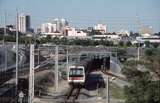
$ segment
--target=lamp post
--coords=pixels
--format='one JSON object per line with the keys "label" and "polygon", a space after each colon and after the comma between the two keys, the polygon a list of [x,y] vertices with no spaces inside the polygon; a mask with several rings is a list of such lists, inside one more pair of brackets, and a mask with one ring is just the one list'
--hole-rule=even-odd
{"label": "lamp post", "polygon": [[7,31],[6,28],[7,30],[6,25],[6,12],[5,15],[4,22],[5,20],[4,25],[5,23],[4,30],[3,40],[3,44],[5,55],[4,53],[5,57],[5,65],[4,69],[5,73],[4,76],[5,74],[4,78],[6,78],[6,74],[7,66],[7,60],[8,62],[7,57],[7,48],[5,42],[5,36],[7,35]]}
{"label": "lamp post", "polygon": [[29,78],[29,103],[33,103],[34,95],[34,44],[30,44],[30,65]]}
{"label": "lamp post", "polygon": [[58,50],[59,46],[56,45],[55,50],[55,89],[57,93],[58,91],[58,73],[59,75],[58,70]]}
{"label": "lamp post", "polygon": [[32,34],[27,34],[27,37],[29,37],[30,51],[30,64],[29,77],[29,97],[28,101],[29,103],[33,103],[34,95],[34,44],[32,44],[32,36],[33,38]]}
{"label": "lamp post", "polygon": [[142,42],[138,41],[138,46],[137,55],[137,59],[139,62],[140,58],[140,43]]}
{"label": "lamp post", "polygon": [[18,99],[17,100],[18,88],[18,63],[19,65],[18,56],[18,34],[19,36],[18,32],[19,34],[18,30],[19,26],[18,28],[18,19],[19,21],[18,17],[18,13],[17,11],[16,22],[16,75],[15,88],[16,86],[15,90],[16,102]]}

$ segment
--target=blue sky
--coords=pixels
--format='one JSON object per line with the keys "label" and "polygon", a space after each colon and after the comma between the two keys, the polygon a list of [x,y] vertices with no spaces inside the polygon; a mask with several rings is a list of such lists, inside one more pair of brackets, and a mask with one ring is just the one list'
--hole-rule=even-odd
{"label": "blue sky", "polygon": [[40,26],[41,23],[46,22],[58,17],[60,18],[64,18],[68,19],[71,25],[78,27],[83,27],[92,26],[98,23],[103,23],[108,25],[108,29],[111,31],[122,29],[137,29],[136,15],[140,16],[138,20],[141,24],[145,25],[149,25],[153,26],[155,31],[160,31],[160,0],[0,0],[0,25],[3,25],[4,17],[4,12],[8,13],[7,14],[7,23],[15,23],[16,8],[19,12],[23,13],[27,13],[31,15],[32,23],[32,27],[36,27]]}

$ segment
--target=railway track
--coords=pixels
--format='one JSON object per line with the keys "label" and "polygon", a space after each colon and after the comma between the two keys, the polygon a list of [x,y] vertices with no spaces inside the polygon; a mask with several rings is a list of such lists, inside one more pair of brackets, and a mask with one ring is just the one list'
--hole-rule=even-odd
{"label": "railway track", "polygon": [[78,103],[76,100],[78,99],[80,92],[82,88],[83,87],[79,86],[74,87],[76,86],[71,86],[68,92],[67,93],[67,94],[63,103]]}
{"label": "railway track", "polygon": [[[92,59],[94,60],[90,59],[85,59],[87,60],[84,60],[78,64],[76,64],[75,64],[77,68],[77,65],[79,66],[79,65],[84,67],[85,69],[85,78],[86,80],[85,81],[89,80],[88,79],[89,74],[93,71],[98,69],[99,68],[100,68],[103,63],[103,59]],[[74,84],[72,85],[71,86],[68,92],[67,93],[65,100],[65,102],[63,103],[77,103],[78,101],[77,100],[79,96],[80,92],[82,88],[82,85],[80,84],[75,86]],[[85,85],[85,82],[84,83]]]}

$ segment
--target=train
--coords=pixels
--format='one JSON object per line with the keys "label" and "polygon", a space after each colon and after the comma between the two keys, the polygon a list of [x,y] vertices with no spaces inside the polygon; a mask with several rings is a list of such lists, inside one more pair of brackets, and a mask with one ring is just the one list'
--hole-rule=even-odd
{"label": "train", "polygon": [[68,81],[70,84],[74,84],[72,83],[77,84],[83,84],[85,81],[85,70],[84,66],[77,66],[73,65],[75,66],[69,66],[69,70]]}
{"label": "train", "polygon": [[102,69],[102,65],[106,67],[104,68],[108,70],[110,69],[110,57],[107,57],[103,58],[100,59],[98,58],[91,59],[87,59],[80,61],[80,62],[73,65],[69,66],[68,71],[68,75],[67,79],[69,84],[72,85],[78,85],[76,84],[80,85],[78,84],[84,85],[86,80],[87,80],[87,78],[90,73],[90,72],[95,71],[101,69]]}
{"label": "train", "polygon": [[70,66],[69,65],[68,72],[68,83],[71,85],[80,85],[78,84],[83,85],[84,85],[84,84],[89,73],[89,64],[91,63],[91,59],[87,59],[83,60]]}

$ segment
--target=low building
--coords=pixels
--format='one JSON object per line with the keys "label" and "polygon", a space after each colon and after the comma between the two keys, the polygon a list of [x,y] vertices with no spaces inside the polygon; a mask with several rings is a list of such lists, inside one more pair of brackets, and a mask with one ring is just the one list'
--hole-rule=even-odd
{"label": "low building", "polygon": [[87,30],[88,32],[92,32],[93,28],[94,27],[88,27]]}
{"label": "low building", "polygon": [[11,31],[16,31],[16,26],[14,25],[7,25],[6,28]]}
{"label": "low building", "polygon": [[120,39],[118,35],[116,34],[106,34],[102,35],[93,35],[92,38],[94,40],[116,40]]}
{"label": "low building", "polygon": [[76,28],[70,27],[69,26],[65,28],[65,35],[69,38],[86,38],[87,37],[87,33],[86,33],[81,30],[76,30]]}
{"label": "low building", "polygon": [[148,37],[152,36],[152,35],[148,33],[141,34],[142,37]]}
{"label": "low building", "polygon": [[160,43],[160,36],[154,36],[156,35],[152,36],[142,37],[137,37],[136,40],[140,43],[145,43],[147,41],[151,43]]}
{"label": "low building", "polygon": [[60,36],[60,37],[65,35],[61,34],[63,33],[58,32],[55,32],[51,33],[45,33],[45,35],[53,37]]}
{"label": "low building", "polygon": [[115,34],[118,34],[120,36],[130,36],[130,32],[127,30],[122,29]]}

